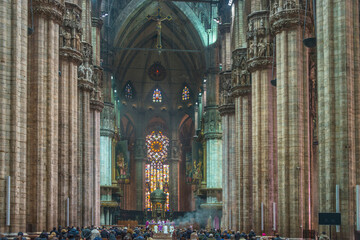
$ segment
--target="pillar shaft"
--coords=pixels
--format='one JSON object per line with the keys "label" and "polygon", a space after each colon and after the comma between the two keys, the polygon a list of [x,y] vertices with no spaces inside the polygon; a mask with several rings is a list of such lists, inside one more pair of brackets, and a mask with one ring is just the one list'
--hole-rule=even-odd
{"label": "pillar shaft", "polygon": [[[305,17],[303,6],[289,1],[285,1],[281,8],[274,8],[270,17],[270,21],[276,37],[276,55],[277,77],[277,125],[278,159],[278,211],[279,233],[284,236],[302,238],[303,230],[306,226],[306,221],[309,217],[309,207],[307,199],[309,199],[309,183],[305,181],[309,176],[308,160],[309,156],[308,139],[309,141],[308,102],[307,60],[306,53],[302,41],[302,25]],[[306,22],[311,22],[309,16]]]}
{"label": "pillar shaft", "polygon": [[[1,63],[0,72],[0,102],[1,106],[0,113],[0,232],[16,232],[26,230],[26,193],[27,181],[26,148],[27,132],[26,128],[27,116],[26,110],[27,106],[27,54],[28,38],[27,34],[28,20],[28,5],[26,0],[20,1],[2,1],[0,4],[0,40],[2,44],[0,51],[0,59]],[[10,205],[10,226],[6,226],[7,194],[7,177],[11,176]]]}
{"label": "pillar shaft", "polygon": [[59,1],[53,1],[45,3],[42,1],[33,1],[34,21],[34,31],[29,39],[28,74],[28,103],[27,107],[28,113],[27,144],[27,164],[29,171],[27,171],[27,190],[28,194],[27,201],[27,220],[30,225],[27,231],[40,231],[52,227],[57,224],[58,212],[58,200],[57,196],[58,190],[58,80],[59,58],[59,28],[64,10],[64,5]]}
{"label": "pillar shaft", "polygon": [[[355,185],[360,184],[359,165],[360,152],[359,141],[360,126],[359,121],[359,88],[360,84],[359,71],[359,1],[348,1],[344,3],[332,0],[323,2],[317,0],[317,51],[318,83],[319,151],[319,212],[336,212],[336,184],[340,188],[339,201],[339,209],[341,213],[341,223],[339,237],[345,239],[354,239],[356,204]],[[323,226],[319,226],[321,230],[326,230]],[[335,232],[334,226],[331,232]]]}
{"label": "pillar shaft", "polygon": [[[77,82],[77,73],[78,67],[82,60],[80,39],[81,33],[80,17],[75,16],[81,16],[81,11],[80,6],[66,2],[65,17],[62,25],[60,29],[60,65],[59,69],[60,73],[59,86],[59,147],[59,180],[58,178],[59,190],[58,194],[59,210],[58,223],[62,226],[66,226],[67,214],[67,199],[70,198],[70,192],[74,191],[73,198],[77,191],[77,143],[77,116],[78,106],[77,97],[78,93]],[[70,202],[75,205],[71,206],[72,209],[77,209],[78,204],[72,201]]]}
{"label": "pillar shaft", "polygon": [[247,69],[247,48],[240,48],[233,51],[233,60],[232,83],[231,96],[234,100],[235,108],[235,160],[232,166],[237,174],[233,180],[235,191],[232,200],[235,207],[232,211],[233,219],[237,219],[237,224],[233,225],[233,229],[249,232],[253,227],[252,218],[253,201],[252,190],[252,165],[251,116],[251,95],[250,74]]}
{"label": "pillar shaft", "polygon": [[270,85],[271,75],[271,67],[273,56],[272,48],[273,44],[270,37],[269,12],[260,8],[248,16],[248,47],[248,68],[251,73],[252,79],[252,131],[253,183],[253,200],[254,206],[253,210],[254,230],[257,232],[264,232],[268,234],[272,233],[272,221],[273,217],[272,204],[274,201],[274,195],[275,189],[274,182],[274,164],[276,164],[274,157],[276,150],[274,145],[275,133],[274,135],[275,124],[273,114],[276,109],[274,105],[275,92],[274,87]]}

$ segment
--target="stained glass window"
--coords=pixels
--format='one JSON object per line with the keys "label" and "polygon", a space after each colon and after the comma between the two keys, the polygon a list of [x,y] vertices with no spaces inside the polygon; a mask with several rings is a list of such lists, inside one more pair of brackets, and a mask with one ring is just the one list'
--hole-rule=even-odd
{"label": "stained glass window", "polygon": [[183,89],[182,94],[182,100],[185,101],[190,99],[190,92],[187,86],[186,85]]}
{"label": "stained glass window", "polygon": [[153,102],[162,102],[162,95],[161,91],[157,88],[156,88],[153,93]]}
{"label": "stained glass window", "polygon": [[150,201],[150,193],[156,190],[157,183],[159,183],[159,187],[167,194],[167,198],[165,206],[166,210],[169,211],[169,165],[164,163],[166,163],[169,143],[169,139],[163,135],[161,131],[156,132],[154,130],[151,134],[146,137],[147,157],[147,164],[145,164],[145,207],[148,211],[152,211],[152,205]]}
{"label": "stained glass window", "polygon": [[128,82],[125,87],[124,90],[124,94],[125,98],[132,99],[133,97],[133,90],[129,82]]}

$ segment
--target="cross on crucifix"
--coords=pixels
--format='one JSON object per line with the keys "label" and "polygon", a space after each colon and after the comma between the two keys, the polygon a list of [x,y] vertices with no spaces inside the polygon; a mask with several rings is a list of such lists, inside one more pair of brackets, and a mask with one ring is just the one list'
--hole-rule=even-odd
{"label": "cross on crucifix", "polygon": [[161,27],[162,22],[166,20],[171,21],[172,19],[171,15],[167,16],[166,17],[161,14],[161,9],[159,6],[157,10],[157,15],[152,16],[150,15],[147,16],[147,18],[149,21],[152,20],[157,22],[156,30],[157,32],[157,49],[159,49],[159,52],[162,48],[161,37],[161,33],[162,25]]}

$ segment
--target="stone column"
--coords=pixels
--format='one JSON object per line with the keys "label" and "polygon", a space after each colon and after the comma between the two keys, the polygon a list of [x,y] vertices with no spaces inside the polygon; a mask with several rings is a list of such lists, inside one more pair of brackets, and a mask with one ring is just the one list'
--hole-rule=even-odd
{"label": "stone column", "polygon": [[91,221],[88,222],[96,225],[100,224],[100,157],[100,114],[104,106],[102,94],[103,80],[103,70],[100,66],[100,33],[103,21],[99,18],[95,17],[92,17],[92,37],[93,55],[94,72],[93,76],[94,88],[91,94],[90,104],[91,124],[92,153],[93,173],[93,192],[91,214]]}
{"label": "stone column", "polygon": [[201,206],[207,208],[214,210],[222,208],[222,172],[219,170],[222,169],[222,161],[221,118],[219,114],[218,107],[218,92],[219,86],[218,75],[215,69],[211,69],[208,75],[207,86],[206,104],[204,116],[204,132],[206,148],[206,188],[207,198],[206,203]]}
{"label": "stone column", "polygon": [[[112,145],[115,125],[114,120],[115,119],[114,112],[114,104],[107,102],[105,102],[103,110],[101,114],[101,124],[100,135],[101,133],[100,142],[100,173],[101,179],[100,177],[101,195],[101,201],[111,201],[112,197],[108,195],[106,189],[112,186]],[[102,206],[101,213],[101,219],[105,220],[105,210]],[[106,222],[101,222],[102,226]]]}
{"label": "stone column", "polygon": [[276,111],[276,93],[275,88],[270,83],[272,76],[273,45],[271,37],[269,22],[269,11],[256,9],[248,17],[248,30],[247,34],[248,50],[248,69],[251,74],[252,84],[252,153],[253,169],[252,173],[253,181],[253,212],[254,230],[257,232],[265,232],[267,235],[273,233],[273,211],[272,207],[275,200],[276,186],[275,172],[276,158],[276,133],[276,123],[274,115]]}
{"label": "stone column", "polygon": [[235,107],[235,137],[236,141],[235,154],[235,170],[238,174],[234,180],[235,182],[235,204],[238,206],[235,212],[238,222],[236,229],[240,229],[248,233],[253,227],[253,206],[252,183],[252,170],[253,166],[252,161],[252,119],[251,110],[252,106],[250,73],[247,70],[247,48],[240,48],[233,51],[233,59],[232,84],[231,95],[234,99]]}
{"label": "stone column", "polygon": [[90,104],[90,93],[94,90],[94,85],[92,77],[93,73],[92,64],[92,49],[91,45],[85,42],[82,42],[82,46],[83,62],[78,71],[78,128],[78,172],[79,176],[78,183],[78,191],[74,197],[75,202],[77,197],[78,206],[76,217],[78,217],[75,225],[87,225],[84,223],[89,223],[89,219],[91,219],[91,213],[92,199],[93,195],[92,188],[93,184],[92,180],[93,166],[91,159],[91,149],[90,142],[91,144],[90,131],[91,127]]}
{"label": "stone column", "polygon": [[86,211],[91,211],[91,218],[85,223],[88,225],[100,225],[100,114],[104,107],[104,104],[102,98],[102,68],[98,66],[94,66],[94,72],[93,76],[94,88],[91,94],[90,103],[90,107],[91,125],[90,129],[92,142],[91,157],[92,166],[91,167],[92,171],[91,175],[93,184],[92,189],[92,199],[91,208]]}
{"label": "stone column", "polygon": [[222,159],[223,169],[222,173],[223,177],[223,185],[222,183],[223,193],[222,197],[223,201],[223,228],[228,229],[237,230],[237,214],[234,213],[234,208],[239,207],[233,204],[235,196],[236,198],[235,189],[238,187],[235,183],[235,181],[237,174],[234,167],[235,163],[235,135],[233,130],[235,123],[235,116],[234,114],[235,110],[233,103],[224,104],[219,107],[219,111],[222,118],[222,127],[223,131],[222,136],[223,152]]}
{"label": "stone column", "polygon": [[136,175],[136,190],[135,188],[136,194],[136,210],[140,211],[144,210],[144,169],[145,151],[144,152],[145,146],[145,140],[141,138],[137,138],[135,144],[135,165],[136,171],[135,169]]}
{"label": "stone column", "polygon": [[177,211],[179,211],[179,195],[178,197],[179,189],[179,159],[180,161],[179,151],[180,147],[179,146],[178,140],[171,140],[170,144],[171,150],[171,156],[169,160],[169,167],[170,171],[169,175],[170,177],[169,181],[170,205],[170,210]]}
{"label": "stone column", "polygon": [[[335,235],[340,239],[354,239],[356,220],[356,201],[355,186],[360,184],[360,146],[359,142],[360,124],[360,108],[359,104],[360,96],[360,89],[359,64],[360,60],[359,51],[359,1],[353,1],[340,2],[331,0],[329,1],[317,1],[317,68],[318,86],[319,148],[319,212],[336,212],[336,185],[339,185],[339,209],[341,213],[341,221],[340,232]],[[319,226],[321,231],[329,231],[327,226]],[[333,234],[336,227],[332,227]]]}
{"label": "stone column", "polygon": [[27,169],[27,223],[29,223],[27,231],[41,231],[44,229],[49,229],[57,224],[58,216],[58,124],[58,102],[59,70],[59,24],[62,24],[62,19],[64,11],[64,6],[63,1],[49,1],[33,0],[34,26],[33,33],[30,35],[28,45],[28,85],[27,110],[28,114],[27,119]]}
{"label": "stone column", "polygon": [[[77,126],[77,113],[78,109],[77,94],[77,73],[79,64],[82,62],[81,45],[80,39],[81,35],[81,10],[78,5],[66,2],[65,17],[62,25],[60,29],[60,43],[59,92],[59,144],[59,177],[58,181],[59,189],[58,196],[59,210],[58,223],[62,226],[66,226],[67,208],[67,199],[76,196],[77,190],[77,165],[78,161],[77,150],[77,135],[78,131]],[[77,202],[71,201],[74,205],[69,206],[72,210],[77,209]],[[73,190],[73,195],[69,194]]]}
{"label": "stone column", "polygon": [[[28,27],[28,1],[23,0],[19,1],[0,1],[0,40],[1,44],[0,53],[0,102],[1,106],[0,111],[0,232],[7,233],[12,233],[26,230],[26,203],[27,199],[26,195],[27,179],[26,148],[27,132],[26,128],[27,118],[27,65]],[[11,177],[10,200],[10,216],[11,226],[6,226],[7,194],[7,179],[9,175]]]}
{"label": "stone column", "polygon": [[[301,238],[305,227],[308,228],[309,210],[308,202],[309,196],[309,184],[306,180],[309,176],[309,168],[307,163],[309,158],[308,139],[308,82],[306,79],[307,73],[307,53],[302,42],[303,26],[305,14],[304,7],[300,1],[285,0],[280,2],[273,1],[271,8],[270,22],[273,31],[276,37],[276,57],[277,79],[277,131],[278,153],[278,221],[280,235],[293,238]],[[307,22],[312,22],[308,16]]]}

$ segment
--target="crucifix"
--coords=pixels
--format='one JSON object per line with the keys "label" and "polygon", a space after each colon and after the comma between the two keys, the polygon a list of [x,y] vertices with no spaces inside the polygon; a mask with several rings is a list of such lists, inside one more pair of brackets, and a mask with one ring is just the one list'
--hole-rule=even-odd
{"label": "crucifix", "polygon": [[166,17],[161,14],[161,10],[160,6],[158,6],[157,13],[158,14],[153,16],[149,15],[148,14],[147,19],[150,20],[156,21],[157,25],[156,27],[157,37],[157,48],[159,51],[160,54],[162,48],[161,37],[161,33],[162,25],[161,25],[163,21],[168,20],[168,21],[172,20],[172,19],[171,15],[167,16]]}

